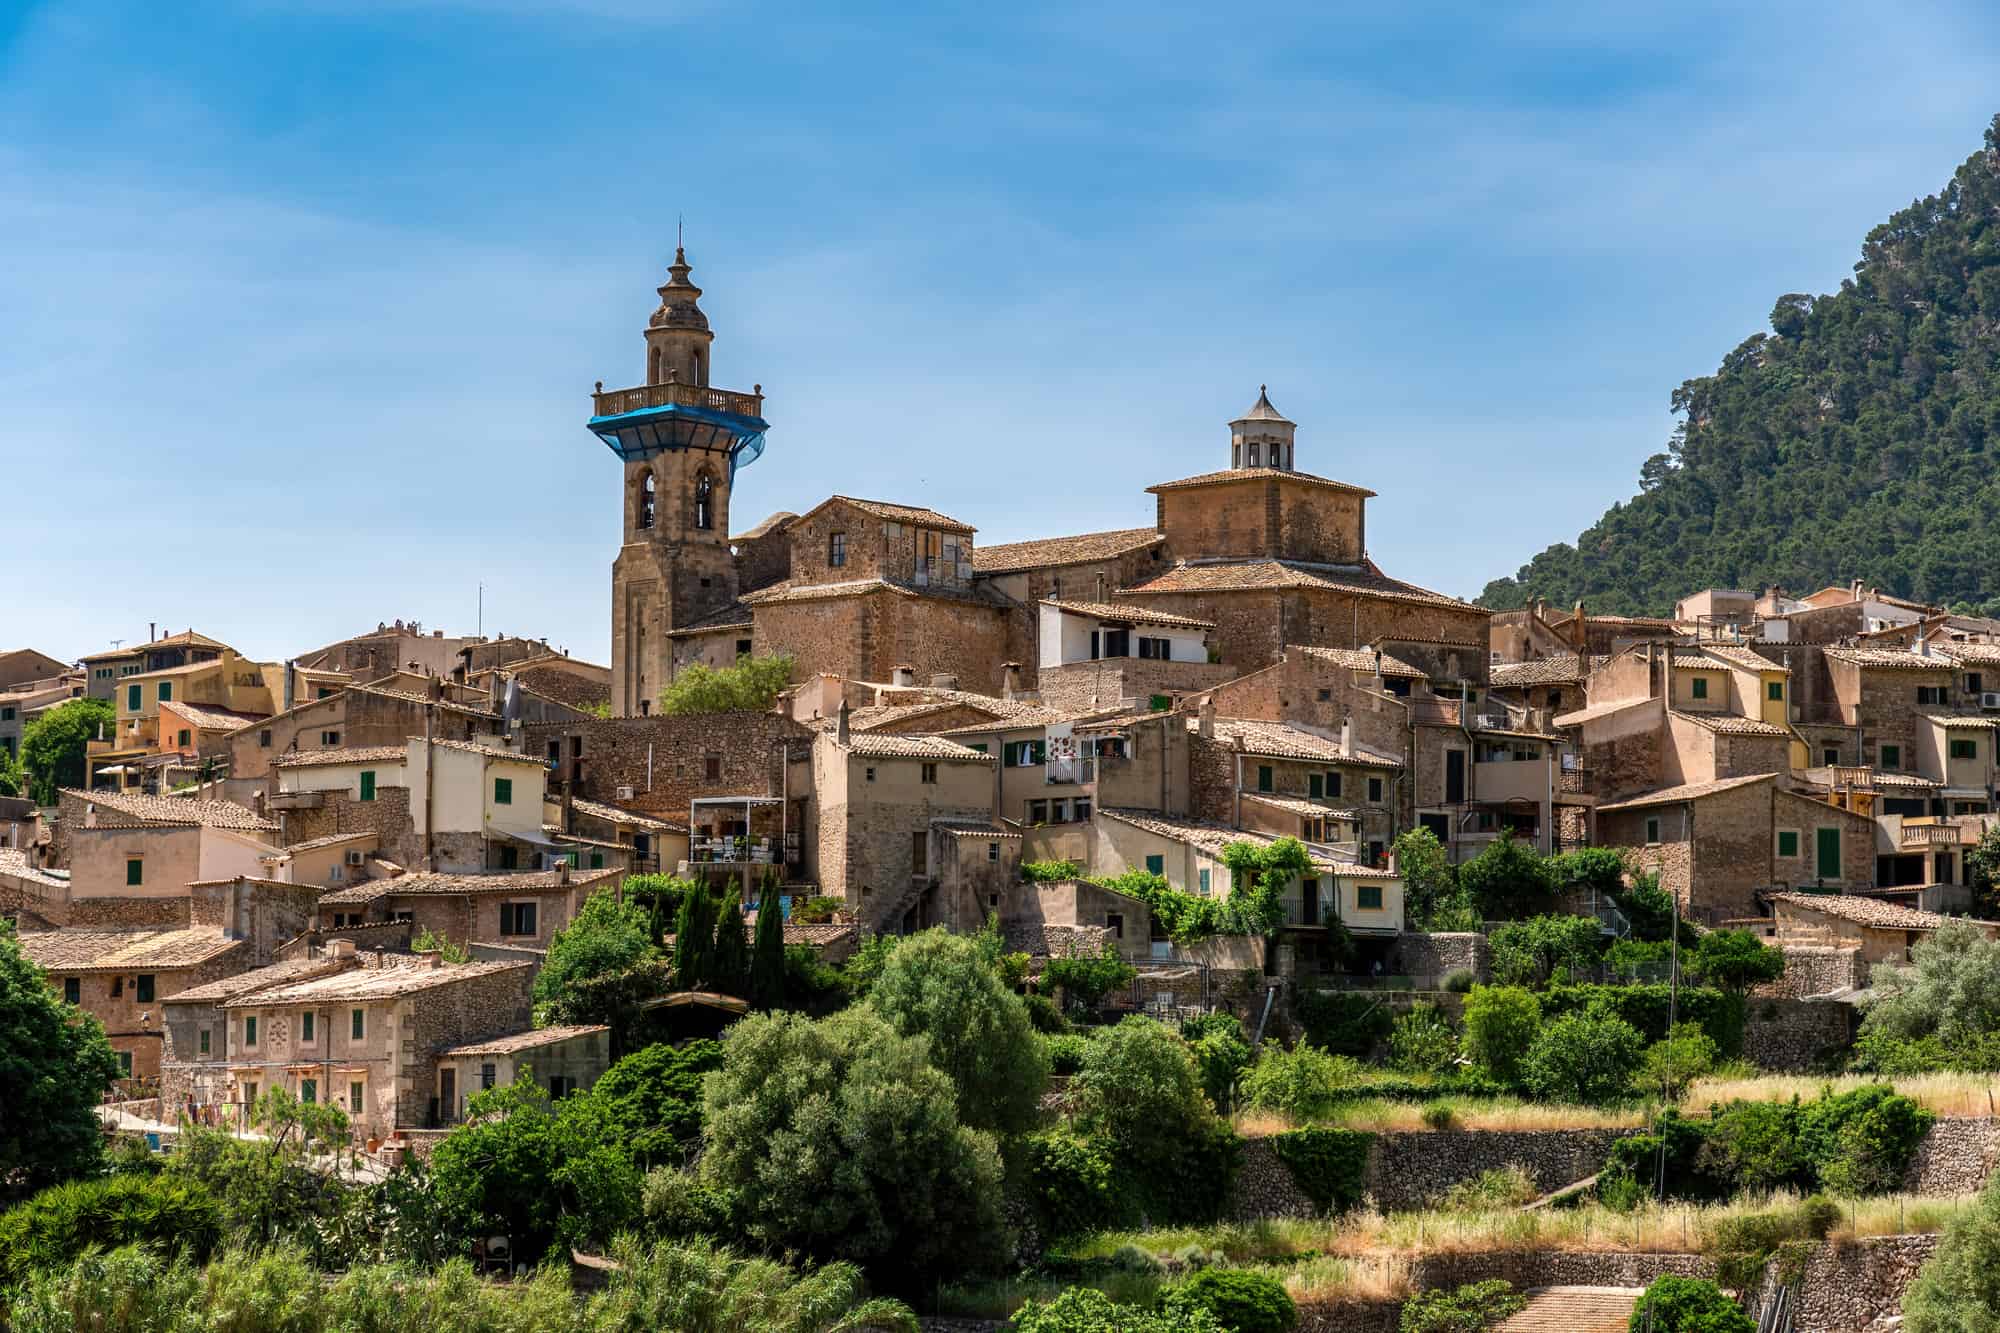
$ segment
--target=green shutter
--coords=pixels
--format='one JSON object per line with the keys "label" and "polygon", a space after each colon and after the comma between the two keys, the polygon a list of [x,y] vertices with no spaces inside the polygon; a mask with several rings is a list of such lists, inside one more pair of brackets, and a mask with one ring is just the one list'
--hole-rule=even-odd
{"label": "green shutter", "polygon": [[364,802],[374,801],[376,797],[376,772],[372,770],[365,770],[360,773],[360,792],[359,799]]}
{"label": "green shutter", "polygon": [[495,804],[504,805],[511,804],[512,794],[512,783],[510,778],[496,778],[494,785],[494,798]]}
{"label": "green shutter", "polygon": [[131,713],[137,713],[141,711],[143,704],[143,686],[135,683],[128,685],[127,693],[127,711]]}
{"label": "green shutter", "polygon": [[351,1011],[351,1038],[358,1041],[364,1039],[365,1025],[364,1010],[358,1008]]}
{"label": "green shutter", "polygon": [[1767,698],[1771,701],[1782,701],[1784,696],[1784,688],[1783,681],[1774,681],[1767,682]]}
{"label": "green shutter", "polygon": [[1018,763],[1018,742],[1003,742],[1002,751],[1002,761],[1004,766],[1012,767]]}
{"label": "green shutter", "polygon": [[128,858],[126,870],[127,879],[126,880],[127,886],[141,886],[143,882],[143,860],[139,858]]}
{"label": "green shutter", "polygon": [[590,868],[594,870],[604,868],[604,853],[600,850],[593,850],[590,855]]}
{"label": "green shutter", "polygon": [[1695,699],[1706,699],[1708,683],[1706,678],[1700,677],[1694,677],[1691,683],[1691,697]]}
{"label": "green shutter", "polygon": [[1258,791],[1267,793],[1273,791],[1273,771],[1270,765],[1260,765],[1258,769],[1257,784]]}
{"label": "green shutter", "polygon": [[1381,885],[1357,885],[1357,908],[1369,910],[1380,910],[1383,905],[1383,891]]}
{"label": "green shutter", "polygon": [[1309,774],[1309,797],[1313,799],[1322,799],[1324,789],[1323,778],[1320,773]]}
{"label": "green shutter", "polygon": [[1164,855],[1148,855],[1145,859],[1146,870],[1149,874],[1164,876]]}
{"label": "green shutter", "polygon": [[1824,879],[1840,879],[1842,872],[1841,836],[1839,828],[1823,827],[1816,830],[1817,871],[1818,877]]}
{"label": "green shutter", "polygon": [[161,681],[158,685],[158,701],[163,702],[168,702],[172,700],[172,681]]}
{"label": "green shutter", "polygon": [[1777,852],[1780,857],[1796,858],[1799,850],[1798,832],[1790,830],[1781,830],[1777,836]]}

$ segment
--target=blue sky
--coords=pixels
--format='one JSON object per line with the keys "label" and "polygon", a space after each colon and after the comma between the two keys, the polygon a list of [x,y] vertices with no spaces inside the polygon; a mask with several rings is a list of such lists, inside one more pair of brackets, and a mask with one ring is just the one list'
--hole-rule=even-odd
{"label": "blue sky", "polygon": [[399,616],[469,633],[483,577],[488,631],[534,632],[601,662],[608,649],[608,568],[618,543],[618,465],[582,427],[591,381],[638,382],[644,325],[682,213],[724,386],[765,385],[771,449],[738,479],[736,526],[840,492],[930,504],[977,526],[983,543],[1149,523],[1147,485],[1221,465],[1228,421],[1263,384],[1299,428],[1301,466],[1373,488],[1372,555],[1393,574],[1468,597],[1633,491],[1638,466],[1671,432],[1668,394],[1761,326],[1777,294],[1836,287],[1870,225],[1945,182],[1992,116],[2000,17],[1975,5],[1660,5],[1652,18],[1601,5],[773,5],[631,0],[285,0],[192,4],[0,4],[0,471],[7,566],[0,639],[71,657],[162,625],[201,627],[260,657],[284,656]]}

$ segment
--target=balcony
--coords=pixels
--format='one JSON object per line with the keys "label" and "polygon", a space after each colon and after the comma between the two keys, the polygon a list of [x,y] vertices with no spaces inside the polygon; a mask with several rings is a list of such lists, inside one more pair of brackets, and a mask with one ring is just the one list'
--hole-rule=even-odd
{"label": "balcony", "polygon": [[1902,825],[1899,842],[1902,847],[1959,846],[1963,840],[1961,829],[1958,825],[1906,822]]}
{"label": "balcony", "polygon": [[716,388],[670,382],[593,393],[594,416],[605,417],[654,408],[675,407],[699,408],[749,417],[761,417],[763,395],[759,392],[748,394]]}
{"label": "balcony", "polygon": [[669,450],[701,450],[728,454],[732,471],[762,455],[767,424],[761,416],[762,390],[749,394],[673,381],[605,392],[600,386],[594,396],[594,413],[586,427],[624,460],[647,460]]}

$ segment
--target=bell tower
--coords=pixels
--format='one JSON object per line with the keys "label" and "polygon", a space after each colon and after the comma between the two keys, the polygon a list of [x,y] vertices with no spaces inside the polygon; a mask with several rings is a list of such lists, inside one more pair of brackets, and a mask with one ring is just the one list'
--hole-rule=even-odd
{"label": "bell tower", "polygon": [[683,249],[677,247],[667,282],[657,289],[661,301],[645,328],[646,381],[635,388],[607,391],[598,383],[587,428],[618,455],[623,465],[623,542],[612,572],[612,658],[614,711],[621,716],[649,713],[672,673],[671,631],[731,605],[737,596],[736,568],[729,546],[729,503],[736,471],[762,454],[765,440],[761,384],[748,394],[709,387],[711,334]]}
{"label": "bell tower", "polygon": [[1283,417],[1268,400],[1267,386],[1260,385],[1260,397],[1243,416],[1230,423],[1232,447],[1231,469],[1272,468],[1282,470],[1296,470],[1294,451],[1295,423]]}

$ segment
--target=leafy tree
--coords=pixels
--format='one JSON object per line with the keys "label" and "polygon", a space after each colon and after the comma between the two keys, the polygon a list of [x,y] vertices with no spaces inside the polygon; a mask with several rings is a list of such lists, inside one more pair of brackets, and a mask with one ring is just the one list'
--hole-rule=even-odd
{"label": "leafy tree", "polygon": [[902,942],[902,937],[883,934],[866,937],[841,967],[844,984],[857,999],[864,998],[872,989],[889,960]]}
{"label": "leafy tree", "polygon": [[1565,1015],[1543,1026],[1522,1063],[1522,1082],[1537,1099],[1584,1104],[1611,1102],[1625,1094],[1641,1059],[1642,1039],[1637,1030],[1618,1018],[1594,1012]]}
{"label": "leafy tree", "polygon": [[1459,881],[1486,920],[1516,920],[1549,911],[1554,905],[1555,884],[1547,862],[1533,847],[1507,834],[1489,843],[1478,855],[1458,867]]}
{"label": "leafy tree", "polygon": [[1504,1084],[1516,1084],[1522,1079],[1522,1064],[1541,1025],[1541,1005],[1535,994],[1520,987],[1475,986],[1468,993],[1463,1015],[1465,1052],[1489,1077]]}
{"label": "leafy tree", "polygon": [[2000,1175],[1989,1177],[1973,1207],[1956,1215],[1947,1225],[1937,1249],[1903,1296],[1904,1333],[2000,1333]]}
{"label": "leafy tree", "polygon": [[620,902],[614,893],[605,889],[590,896],[569,924],[557,931],[550,944],[547,959],[535,978],[534,999],[541,1004],[559,1002],[585,981],[625,971],[659,951],[650,929],[650,916],[644,907],[631,901]]}
{"label": "leafy tree", "polygon": [[1329,1115],[1339,1101],[1342,1090],[1362,1078],[1362,1065],[1350,1058],[1329,1053],[1303,1042],[1289,1052],[1274,1043],[1267,1044],[1242,1079],[1240,1097],[1245,1106],[1281,1112],[1299,1122]]}
{"label": "leafy tree", "polygon": [[1245,1038],[1240,1021],[1227,1013],[1203,1017],[1227,1019],[1227,1023],[1183,1024],[1182,1035],[1189,1043],[1199,1068],[1203,1090],[1217,1110],[1226,1113],[1236,1105],[1238,1084],[1252,1062],[1252,1052]]}
{"label": "leafy tree", "polygon": [[1756,1333],[1757,1324],[1712,1281],[1703,1279],[1665,1275],[1655,1279],[1643,1293],[1627,1325],[1632,1333]]}
{"label": "leafy tree", "polygon": [[1820,1184],[1831,1194],[1854,1196],[1888,1192],[1898,1187],[1908,1163],[1935,1120],[1934,1114],[1886,1084],[1872,1084],[1838,1093],[1828,1092],[1800,1109],[1798,1131],[1800,1150],[1815,1164]]}
{"label": "leafy tree", "polygon": [[1684,964],[1692,979],[1731,991],[1740,992],[1776,979],[1784,970],[1784,953],[1780,950],[1767,946],[1752,932],[1740,929],[1720,929],[1705,934]]}
{"label": "leafy tree", "polygon": [[587,1094],[621,1133],[634,1162],[643,1168],[676,1162],[697,1143],[701,1132],[704,1076],[722,1065],[721,1043],[702,1039],[679,1047],[659,1042],[626,1056],[611,1065]]}
{"label": "leafy tree", "polygon": [[0,1216],[0,1289],[18,1286],[35,1271],[66,1266],[87,1248],[108,1249],[140,1241],[167,1253],[185,1246],[200,1260],[219,1243],[222,1235],[222,1210],[206,1188],[191,1181],[159,1174],[141,1175],[123,1174],[64,1183],[44,1190]]}
{"label": "leafy tree", "polygon": [[1989,220],[2000,207],[2000,126],[1935,195],[1910,203],[1864,237],[1853,275],[1828,295],[1783,294],[1773,310],[1771,332],[1755,332],[1724,356],[1714,373],[1684,382],[1669,398],[1678,422],[1665,448],[1642,467],[1637,496],[1614,506],[1573,541],[1550,546],[1512,575],[1489,582],[1479,601],[1492,609],[1519,608],[1538,596],[1559,607],[1585,601],[1593,612],[1664,615],[1687,588],[1780,585],[1801,591],[1863,577],[1891,593],[1985,615],[1996,603],[1985,553],[1994,547],[2000,495],[1991,468],[2000,399],[2000,369],[1987,354],[2000,308],[2000,280],[1985,259]]}
{"label": "leafy tree", "polygon": [[778,882],[774,873],[766,876],[761,890],[750,973],[750,998],[759,1008],[770,1009],[783,1005],[786,997],[786,961],[784,935],[784,917],[781,907]]}
{"label": "leafy tree", "polygon": [[118,1062],[100,1023],[87,1013],[63,1003],[41,969],[22,954],[12,925],[0,922],[0,1089],[7,1090],[0,1097],[0,1200],[26,1194],[49,1185],[96,1171],[101,1158],[101,1129],[96,1109],[104,1091],[118,1075]]}
{"label": "leafy tree", "polygon": [[19,765],[33,776],[30,794],[41,805],[55,805],[61,788],[82,788],[87,782],[86,754],[88,741],[96,738],[101,728],[107,737],[115,732],[116,712],[110,701],[84,698],[66,701],[29,724],[22,736]]}
{"label": "leafy tree", "polygon": [[1105,1135],[1122,1148],[1136,1154],[1162,1148],[1192,1132],[1214,1113],[1201,1090],[1200,1073],[1185,1042],[1159,1023],[1136,1015],[1103,1032],[1091,1043],[1082,1068],[1069,1087],[1080,1125]]}
{"label": "leafy tree", "polygon": [[0,747],[0,796],[18,797],[22,794],[23,780],[22,772],[18,758],[12,750],[6,747]]}
{"label": "leafy tree", "polygon": [[1396,838],[1394,845],[1395,864],[1404,884],[1406,918],[1418,929],[1430,929],[1434,915],[1453,900],[1458,889],[1456,876],[1443,845],[1429,828],[1419,826],[1405,831]]}
{"label": "leafy tree", "polygon": [[1207,1269],[1167,1289],[1159,1303],[1162,1313],[1185,1318],[1198,1312],[1211,1314],[1219,1324],[1238,1333],[1288,1333],[1298,1325],[1298,1310],[1281,1281],[1268,1274],[1237,1269]]}
{"label": "leafy tree", "polygon": [[1992,919],[2000,910],[2000,825],[1985,829],[1975,846],[1965,853],[1965,864],[1974,898],[1974,915],[1984,919]]}
{"label": "leafy tree", "polygon": [[1610,848],[1588,847],[1561,853],[1549,858],[1550,872],[1558,886],[1574,890],[1592,891],[1607,897],[1623,893],[1625,866],[1621,852]]}
{"label": "leafy tree", "polygon": [[1683,1023],[1675,1026],[1669,1036],[1647,1048],[1639,1083],[1648,1092],[1658,1090],[1665,1099],[1678,1100],[1692,1082],[1710,1073],[1719,1059],[1719,1047],[1697,1023]]}
{"label": "leafy tree", "polygon": [[348,1204],[349,1187],[336,1175],[314,1167],[349,1150],[348,1119],[336,1106],[302,1103],[283,1088],[266,1089],[250,1112],[261,1138],[242,1138],[218,1129],[184,1126],[165,1173],[203,1187],[222,1207],[228,1233],[263,1244],[283,1240],[299,1243],[316,1262],[335,1263],[345,1258],[331,1236]]}
{"label": "leafy tree", "polygon": [[769,709],[779,693],[789,687],[796,660],[790,655],[755,657],[744,653],[731,668],[710,668],[698,662],[681,668],[659,697],[659,711],[668,716],[679,716],[733,712],[763,712]]}
{"label": "leafy tree", "polygon": [[1906,1041],[1934,1036],[1948,1047],[1975,1042],[1984,1034],[2000,1028],[2000,941],[1987,940],[1975,926],[1948,922],[1912,947],[1910,965],[1877,964],[1870,978],[1875,998],[1867,1007],[1861,1029],[1864,1038],[1879,1035]]}
{"label": "leafy tree", "polygon": [[1460,1042],[1456,1032],[1441,1010],[1433,1004],[1418,1004],[1396,1019],[1389,1039],[1390,1061],[1393,1066],[1406,1072],[1420,1074],[1445,1073],[1455,1068],[1460,1059]]}
{"label": "leafy tree", "polygon": [[630,1153],[624,1127],[612,1118],[605,1101],[585,1095],[554,1102],[543,1088],[524,1080],[475,1093],[469,1104],[470,1119],[436,1144],[430,1163],[440,1207],[448,1226],[465,1241],[497,1233],[511,1237],[515,1256],[534,1263],[554,1247],[604,1245],[639,1218],[641,1174]]}
{"label": "leafy tree", "polygon": [[614,1247],[611,1256],[619,1269],[606,1289],[592,1298],[582,1322],[589,1330],[673,1333],[874,1333],[919,1333],[915,1314],[897,1300],[869,1297],[864,1275],[853,1264],[837,1263],[798,1271],[772,1259],[743,1257],[704,1240],[659,1243],[649,1246],[628,1238]]}
{"label": "leafy tree", "polygon": [[1073,941],[1069,953],[1049,958],[1043,970],[1041,984],[1044,989],[1059,989],[1070,1007],[1094,1012],[1108,994],[1132,985],[1137,971],[1121,957],[1113,941],[1106,939],[1097,955],[1078,952]]}
{"label": "leafy tree", "polygon": [[1029,1136],[1024,1145],[1025,1164],[1023,1174],[1030,1199],[1046,1237],[1059,1238],[1113,1227],[1125,1213],[1116,1166],[1102,1143],[1063,1131],[1051,1131]]}
{"label": "leafy tree", "polygon": [[951,934],[940,927],[907,938],[886,963],[866,1002],[873,1011],[902,1035],[927,1038],[930,1062],[948,1076],[956,1090],[959,1121],[965,1125],[1010,1136],[1032,1127],[1048,1076],[1047,1056],[1020,997],[1007,990],[975,939]]}
{"label": "leafy tree", "polygon": [[1489,938],[1492,950],[1492,970],[1496,983],[1539,988],[1557,980],[1565,981],[1596,964],[1602,945],[1602,928],[1595,917],[1551,914],[1514,922],[1495,928]]}
{"label": "leafy tree", "polygon": [[902,1035],[865,1006],[816,1021],[793,1014],[752,1014],[731,1028],[723,1065],[706,1083],[702,1181],[737,1198],[745,1231],[762,1244],[906,1273],[999,1257],[1001,1163],[992,1136],[960,1124],[953,1082],[929,1063],[926,1039]]}

